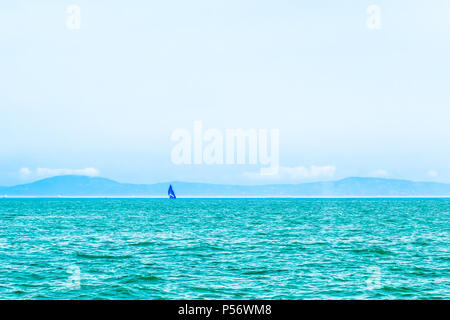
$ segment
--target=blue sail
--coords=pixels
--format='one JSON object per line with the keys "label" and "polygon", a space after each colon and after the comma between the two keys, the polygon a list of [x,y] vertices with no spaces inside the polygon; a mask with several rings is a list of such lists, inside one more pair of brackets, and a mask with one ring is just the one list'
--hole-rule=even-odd
{"label": "blue sail", "polygon": [[176,199],[176,196],[173,190],[172,185],[170,185],[168,190],[168,194],[170,199]]}

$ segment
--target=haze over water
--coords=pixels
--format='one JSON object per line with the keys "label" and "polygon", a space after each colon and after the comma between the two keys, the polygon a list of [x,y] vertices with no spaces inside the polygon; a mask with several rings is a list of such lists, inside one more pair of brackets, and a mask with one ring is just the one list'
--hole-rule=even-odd
{"label": "haze over water", "polygon": [[0,299],[198,299],[367,299],[450,299],[449,235],[450,225],[450,199],[180,199],[173,201],[161,199],[0,199]]}

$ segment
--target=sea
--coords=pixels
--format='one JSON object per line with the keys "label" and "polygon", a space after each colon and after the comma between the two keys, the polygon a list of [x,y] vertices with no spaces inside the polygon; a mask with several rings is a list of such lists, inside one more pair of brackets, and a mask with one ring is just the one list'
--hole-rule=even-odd
{"label": "sea", "polygon": [[249,199],[43,199],[0,199],[0,299],[304,299],[450,299],[450,199]]}

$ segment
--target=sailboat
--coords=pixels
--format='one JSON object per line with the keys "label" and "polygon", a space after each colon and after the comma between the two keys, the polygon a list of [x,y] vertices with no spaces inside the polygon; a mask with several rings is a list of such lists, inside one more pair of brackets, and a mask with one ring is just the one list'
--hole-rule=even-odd
{"label": "sailboat", "polygon": [[173,190],[172,185],[170,185],[168,190],[168,194],[170,199],[176,199],[176,196]]}

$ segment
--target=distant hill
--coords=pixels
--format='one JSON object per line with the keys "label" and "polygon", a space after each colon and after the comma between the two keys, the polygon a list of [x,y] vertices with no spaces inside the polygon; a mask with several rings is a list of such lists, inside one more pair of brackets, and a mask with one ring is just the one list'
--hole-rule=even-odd
{"label": "distant hill", "polygon": [[[404,180],[373,178],[347,178],[341,180],[329,182],[320,182],[297,184],[245,186],[179,182],[170,182],[174,187],[178,197],[215,197],[228,196],[243,197],[247,196],[252,197],[272,197],[301,197],[366,196],[450,196],[450,184],[423,182],[416,182]],[[0,187],[0,196],[47,196],[51,197],[64,196],[142,196],[166,197],[169,183],[143,184],[133,184],[121,183],[105,178],[67,175],[48,178],[31,183],[9,187]]]}

